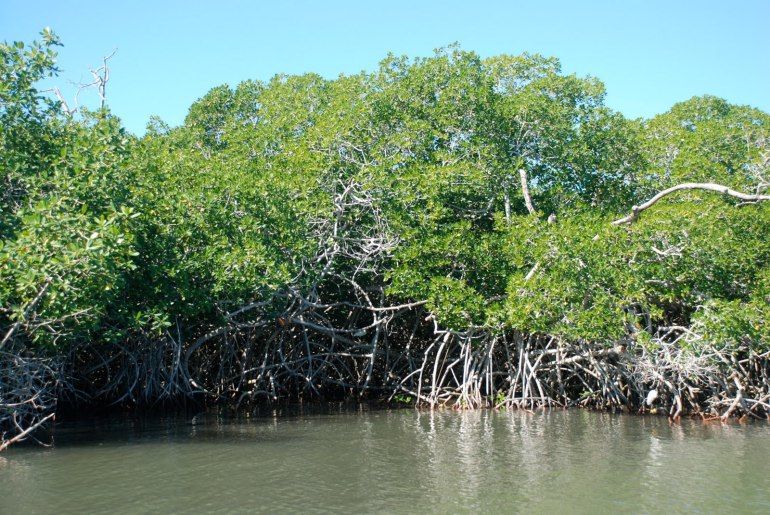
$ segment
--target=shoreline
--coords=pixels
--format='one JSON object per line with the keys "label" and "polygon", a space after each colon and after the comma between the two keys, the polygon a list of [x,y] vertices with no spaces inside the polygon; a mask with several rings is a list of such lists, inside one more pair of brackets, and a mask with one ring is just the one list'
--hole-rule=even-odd
{"label": "shoreline", "polygon": [[[738,366],[717,368],[713,362],[691,361],[697,357],[685,354],[676,358],[669,353],[666,361],[657,355],[651,355],[641,346],[617,347],[581,347],[538,345],[534,339],[528,345],[522,345],[514,360],[487,359],[506,355],[483,346],[472,348],[463,344],[447,345],[442,353],[430,354],[431,345],[425,344],[420,348],[421,364],[396,376],[391,371],[373,366],[367,384],[365,375],[350,379],[351,387],[342,387],[330,378],[328,383],[319,383],[312,391],[295,376],[286,375],[283,393],[272,398],[264,394],[254,395],[263,386],[239,375],[237,382],[250,388],[217,397],[203,390],[209,385],[200,380],[201,389],[183,396],[115,402],[114,398],[76,397],[62,389],[44,394],[55,397],[54,410],[35,410],[36,419],[28,427],[51,425],[55,421],[47,418],[55,413],[61,417],[74,413],[88,417],[122,413],[140,416],[147,414],[172,415],[189,409],[229,413],[237,417],[265,410],[278,410],[325,405],[446,411],[488,409],[533,412],[545,409],[585,409],[598,412],[665,417],[675,422],[683,417],[707,422],[735,420],[742,423],[747,420],[770,421],[764,377],[770,369],[770,353],[758,353],[745,349],[741,352],[733,351],[726,363],[735,362]],[[430,370],[430,377],[419,382],[420,370]],[[456,364],[469,362],[464,377]],[[359,370],[366,370],[366,359],[357,363]],[[689,366],[671,367],[678,361]],[[381,377],[389,378],[391,383],[379,382]],[[91,385],[95,392],[100,385],[94,381]],[[58,381],[59,388],[73,387]],[[277,373],[281,368],[264,365]],[[396,349],[382,350],[392,354]],[[491,339],[489,345],[500,344]]]}

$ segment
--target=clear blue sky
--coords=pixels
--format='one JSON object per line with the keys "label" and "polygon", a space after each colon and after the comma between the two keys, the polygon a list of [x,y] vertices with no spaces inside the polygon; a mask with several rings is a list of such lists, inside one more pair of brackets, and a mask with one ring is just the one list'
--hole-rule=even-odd
{"label": "clear blue sky", "polygon": [[770,0],[657,0],[445,1],[270,1],[94,1],[0,0],[0,40],[32,40],[43,27],[50,26],[64,39],[59,61],[63,72],[57,83],[73,92],[67,81],[88,78],[87,70],[116,47],[107,101],[131,131],[142,133],[149,116],[155,114],[174,126],[183,120],[189,105],[212,87],[223,83],[236,84],[243,79],[267,79],[277,73],[317,72],[327,77],[373,69],[388,52],[420,57],[454,41],[485,56],[503,53],[537,52],[560,57],[565,72],[598,76],[608,87],[607,104],[631,117],[648,116],[665,111],[674,103],[705,92],[770,111]]}

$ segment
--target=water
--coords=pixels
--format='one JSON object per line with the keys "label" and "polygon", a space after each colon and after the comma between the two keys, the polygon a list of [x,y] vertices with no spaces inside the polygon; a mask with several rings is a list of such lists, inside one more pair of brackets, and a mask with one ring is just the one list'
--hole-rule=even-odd
{"label": "water", "polygon": [[134,420],[99,420],[58,425],[55,448],[15,447],[0,456],[0,513],[55,513],[412,512],[649,512],[741,512],[770,513],[770,424],[709,424],[686,420],[671,426],[665,418],[612,415],[575,410],[530,414],[522,412],[417,412],[407,409],[391,411],[354,410],[229,420],[210,415]]}

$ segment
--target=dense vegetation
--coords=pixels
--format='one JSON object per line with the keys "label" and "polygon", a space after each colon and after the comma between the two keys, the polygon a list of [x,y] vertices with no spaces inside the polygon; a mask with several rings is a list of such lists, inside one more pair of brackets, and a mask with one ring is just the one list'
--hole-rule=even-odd
{"label": "dense vegetation", "polygon": [[[451,46],[428,58],[387,57],[376,71],[330,80],[311,74],[216,87],[191,106],[183,126],[172,128],[152,119],[143,138],[128,134],[108,109],[71,111],[36,85],[55,73],[56,35],[45,31],[39,43],[0,45],[0,416],[5,439],[46,418],[60,398],[74,404],[175,402],[192,397],[233,404],[307,396],[368,395],[430,405],[521,407],[576,405],[644,409],[648,405],[714,415],[769,413],[770,219],[770,114],[708,96],[692,98],[649,120],[629,120],[605,106],[602,82],[561,73],[558,60],[529,54],[484,58]],[[685,184],[648,207],[643,203],[665,189]]]}

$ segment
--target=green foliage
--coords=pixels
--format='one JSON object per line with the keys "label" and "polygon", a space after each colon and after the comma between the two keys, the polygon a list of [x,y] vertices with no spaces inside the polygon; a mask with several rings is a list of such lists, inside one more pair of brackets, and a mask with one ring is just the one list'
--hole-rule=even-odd
{"label": "green foliage", "polygon": [[507,317],[511,325],[520,331],[559,335],[566,338],[610,342],[623,336],[628,317],[625,309],[633,299],[633,278],[626,266],[626,244],[616,231],[608,229],[607,221],[593,216],[577,216],[556,224],[534,223],[530,220],[508,230],[507,257],[519,265],[515,273],[510,277],[506,307]]}
{"label": "green foliage", "polygon": [[48,122],[56,107],[55,103],[47,99],[35,89],[35,83],[55,74],[55,47],[60,45],[58,38],[51,32],[47,30],[42,33],[43,40],[26,47],[22,42],[0,43],[0,143],[0,154],[3,158],[0,173],[0,237],[5,238],[12,231],[14,220],[13,214],[20,206],[31,186],[48,175],[50,161],[58,155],[59,145],[56,128]]}
{"label": "green foliage", "polygon": [[[3,128],[0,141],[3,182],[6,187],[0,207],[0,305],[7,320],[31,323],[30,339],[43,345],[88,338],[105,323],[104,317],[124,284],[125,275],[133,270],[133,224],[137,214],[129,205],[129,186],[133,180],[125,167],[130,142],[116,119],[105,112],[93,113],[83,112],[78,120],[59,114],[57,103],[47,99],[35,89],[35,82],[56,72],[54,48],[59,40],[49,31],[43,31],[43,41],[28,48],[20,43],[0,46],[2,86],[0,93],[0,116]],[[36,320],[22,320],[27,309],[43,288],[47,291],[32,316]]]}
{"label": "green foliage", "polygon": [[[614,342],[632,336],[648,344],[656,327],[678,325],[696,328],[707,341],[768,346],[767,320],[770,289],[770,205],[736,206],[734,200],[699,191],[668,196],[632,225],[617,227],[609,223],[658,190],[686,181],[716,182],[749,192],[767,189],[768,114],[711,97],[694,98],[651,120],[629,120],[603,105],[604,87],[598,79],[562,74],[558,60],[530,54],[484,58],[453,46],[417,60],[389,55],[375,72],[326,80],[313,74],[216,87],[192,105],[183,126],[171,128],[155,118],[141,140],[128,136],[108,110],[71,116],[35,88],[38,81],[55,74],[56,36],[44,31],[42,43],[0,45],[0,162],[4,191],[0,200],[0,328],[22,319],[29,343],[42,346],[160,336],[172,326],[191,339],[224,322],[223,313],[248,303],[274,299],[281,291],[319,288],[345,302],[350,289],[318,264],[317,254],[328,245],[317,228],[338,223],[346,235],[368,235],[384,230],[397,243],[374,266],[348,258],[335,261],[332,271],[354,276],[366,289],[386,292],[386,302],[424,301],[441,326],[456,330],[477,329],[556,335],[568,341]],[[374,198],[372,210],[342,217],[333,202],[348,183]],[[526,211],[518,171],[525,171],[536,213]],[[25,312],[45,285],[46,291],[30,320]]]}
{"label": "green foliage", "polygon": [[643,148],[650,165],[639,181],[648,193],[683,182],[715,182],[743,190],[752,191],[757,185],[757,163],[762,152],[767,152],[767,138],[770,133],[770,115],[752,107],[732,105],[722,99],[706,95],[676,104],[670,111],[646,122]]}

